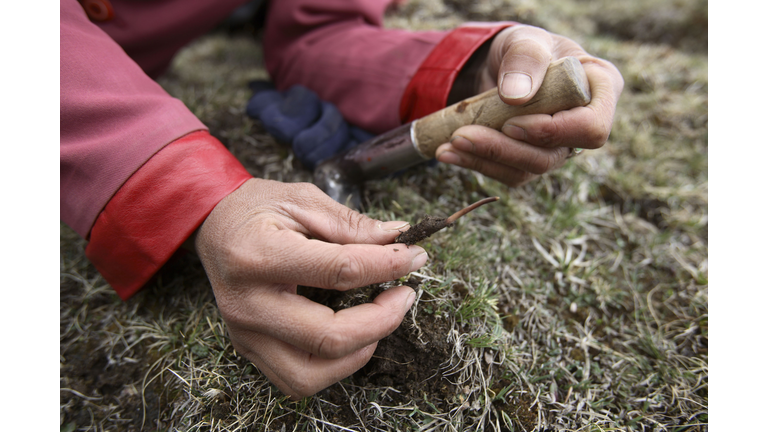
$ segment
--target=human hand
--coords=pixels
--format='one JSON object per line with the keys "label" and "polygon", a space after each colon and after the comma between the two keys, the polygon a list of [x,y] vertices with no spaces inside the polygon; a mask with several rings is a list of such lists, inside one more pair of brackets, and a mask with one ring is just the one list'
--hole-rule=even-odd
{"label": "human hand", "polygon": [[311,395],[348,376],[366,364],[373,354],[378,341],[395,330],[415,300],[412,288],[401,286],[384,291],[371,302],[336,312],[297,294],[297,285],[344,290],[397,279],[425,264],[428,255],[421,247],[390,244],[400,232],[409,226],[404,222],[378,222],[335,202],[310,183],[289,184],[252,178],[219,203],[200,228],[195,241],[196,250],[204,266],[235,349],[251,361],[284,393],[294,399]]}
{"label": "human hand", "polygon": [[589,81],[592,98],[587,106],[559,112],[553,115],[538,114],[514,117],[507,120],[500,131],[478,125],[464,126],[454,132],[450,141],[437,148],[436,155],[438,160],[474,170],[512,186],[518,186],[547,172],[562,166],[575,148],[593,149],[600,148],[608,140],[617,103],[623,88],[623,79],[617,68],[608,61],[589,55],[574,41],[533,26],[517,25],[503,30],[492,41],[487,57],[476,78],[477,94],[498,86],[501,99],[509,105],[521,105],[528,101],[537,93],[550,62],[572,55],[582,62]]}

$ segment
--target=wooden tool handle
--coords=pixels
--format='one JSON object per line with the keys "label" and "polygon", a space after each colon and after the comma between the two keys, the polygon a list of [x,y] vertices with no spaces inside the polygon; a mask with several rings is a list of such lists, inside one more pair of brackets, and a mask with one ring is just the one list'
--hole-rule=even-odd
{"label": "wooden tool handle", "polygon": [[476,124],[500,130],[506,120],[515,116],[531,114],[553,114],[560,111],[587,105],[591,98],[588,81],[583,67],[575,57],[567,57],[554,62],[550,65],[540,88],[534,97],[527,104],[516,106],[507,105],[500,99],[496,88],[467,99],[417,120],[413,124],[412,129],[414,144],[421,154],[429,159],[434,157],[437,147],[449,141],[454,131],[462,126]]}

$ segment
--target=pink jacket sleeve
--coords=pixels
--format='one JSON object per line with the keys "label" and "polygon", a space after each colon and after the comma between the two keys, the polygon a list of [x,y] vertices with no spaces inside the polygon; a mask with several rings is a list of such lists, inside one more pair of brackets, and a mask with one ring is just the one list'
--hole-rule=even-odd
{"label": "pink jacket sleeve", "polygon": [[[90,21],[76,0],[62,0],[60,11],[60,199],[61,219],[82,236],[91,239],[85,254],[123,299],[130,297],[167,261],[219,201],[250,177],[240,163],[214,138],[208,134],[207,129],[180,101],[171,97],[101,28]],[[126,2],[129,7],[113,0],[116,22],[121,32],[131,28],[131,16],[139,22],[134,37],[122,36],[127,45],[140,45],[141,35],[153,23],[156,30],[162,27],[162,22],[140,19],[153,12],[146,2]],[[160,68],[170,60],[171,51],[157,43],[148,45],[141,56],[142,65],[150,69]],[[198,0],[177,1],[177,9],[189,10]],[[171,45],[176,45],[179,34],[173,34]],[[170,19],[168,13],[154,17]],[[194,32],[203,32],[207,27],[198,27]],[[145,6],[142,11],[132,7]],[[185,37],[193,37],[190,30]],[[226,16],[227,10],[218,14]]]}
{"label": "pink jacket sleeve", "polygon": [[296,84],[302,84],[316,91],[322,99],[333,102],[348,121],[372,132],[382,133],[399,125],[444,107],[452,85],[458,73],[473,53],[500,30],[515,23],[469,23],[451,31],[411,31],[383,28],[383,15],[392,0],[282,0],[271,2],[264,35],[264,52],[267,69],[280,90]]}
{"label": "pink jacket sleeve", "polygon": [[271,2],[264,35],[264,53],[267,70],[280,90],[296,84],[302,84],[316,91],[320,98],[334,103],[348,121],[372,132],[380,133],[400,125],[398,109],[404,90],[422,62],[448,32],[442,31],[429,31],[417,32],[393,29],[384,29],[382,25],[384,13],[391,0],[281,0]]}
{"label": "pink jacket sleeve", "polygon": [[155,153],[173,140],[194,131],[207,129],[179,100],[172,98],[131,59],[116,42],[90,21],[76,0],[62,0],[60,12],[60,168],[61,218],[83,237],[87,237],[96,218],[119,187]]}

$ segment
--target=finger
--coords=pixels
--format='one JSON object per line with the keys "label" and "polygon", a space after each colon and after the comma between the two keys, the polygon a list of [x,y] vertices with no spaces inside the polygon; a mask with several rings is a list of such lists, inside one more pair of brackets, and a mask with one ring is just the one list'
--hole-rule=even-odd
{"label": "finger", "polygon": [[239,316],[226,316],[227,322],[232,322],[235,327],[246,329],[273,337],[321,358],[342,358],[391,334],[400,324],[415,300],[415,293],[409,287],[399,286],[385,291],[376,297],[372,303],[366,303],[335,312],[330,308],[312,301],[304,297],[279,288],[261,290],[241,301],[257,305],[261,312],[257,315],[239,313]]}
{"label": "finger", "polygon": [[288,396],[294,401],[303,396],[302,394],[295,397],[291,396],[293,394],[298,394],[275,373],[255,352],[235,340],[230,333],[231,341],[235,351],[253,363],[267,378],[274,385],[283,393]]}
{"label": "finger", "polygon": [[609,62],[591,58],[583,64],[590,83],[592,98],[587,106],[559,112],[551,116],[542,114],[514,117],[506,121],[501,131],[510,136],[537,146],[548,147],[574,147],[593,149],[602,147],[609,137],[618,100],[623,88],[623,80],[617,69]]}
{"label": "finger", "polygon": [[496,72],[500,97],[506,103],[513,105],[519,105],[530,100],[540,87],[552,58],[553,46],[553,40],[550,33],[540,28],[526,25],[518,25],[504,30],[494,39],[489,56],[489,66],[491,73]]}
{"label": "finger", "polygon": [[[526,172],[492,161],[480,159],[470,153],[462,152],[458,150],[446,151],[444,156],[437,159],[443,162],[474,170],[488,177],[492,178],[512,187],[516,187],[526,183],[539,176],[538,175]],[[451,144],[446,144],[443,146],[448,146]]]}
{"label": "finger", "polygon": [[570,150],[566,148],[547,148],[537,147],[509,137],[498,131],[485,127],[474,125],[460,128],[455,131],[449,146],[438,148],[437,153],[438,160],[445,161],[445,152],[458,150],[463,153],[458,165],[478,171],[488,175],[490,167],[509,168],[514,168],[525,173],[537,174],[543,174],[559,166],[562,160],[566,158]]}
{"label": "finger", "polygon": [[251,238],[242,239],[237,243],[226,245],[234,251],[228,254],[231,268],[237,269],[237,280],[254,281],[300,285],[339,290],[346,290],[372,284],[395,280],[423,266],[429,258],[423,248],[414,245],[407,247],[401,244],[378,245],[360,244],[352,244],[342,245],[304,238],[301,234],[292,231],[266,228],[258,231],[258,244]]}
{"label": "finger", "polygon": [[262,373],[282,392],[294,400],[310,396],[351,375],[364,366],[369,361],[377,346],[375,342],[356,351],[344,357],[336,359],[328,359],[320,358],[272,337],[255,333],[242,337],[246,341],[247,347],[241,343],[236,349],[257,366]]}
{"label": "finger", "polygon": [[312,237],[339,244],[361,243],[376,244],[389,244],[402,231],[408,229],[409,225],[406,221],[392,221],[384,222],[372,219],[335,201],[314,185],[307,183],[298,183],[287,186],[287,190],[282,192],[283,196],[281,202],[282,210],[298,222],[300,229]]}

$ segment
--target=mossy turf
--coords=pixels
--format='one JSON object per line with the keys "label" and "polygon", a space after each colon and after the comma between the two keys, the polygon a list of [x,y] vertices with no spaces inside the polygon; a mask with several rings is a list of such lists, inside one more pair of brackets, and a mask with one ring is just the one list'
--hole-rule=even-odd
{"label": "mossy turf", "polygon": [[[628,2],[564,0],[482,0],[470,3],[451,0],[413,0],[387,17],[387,26],[414,29],[445,29],[468,20],[515,20],[542,26],[575,39],[590,52],[614,62],[627,81],[609,142],[601,150],[587,151],[559,170],[515,190],[475,173],[447,165],[416,167],[393,179],[370,182],[364,195],[365,213],[376,219],[417,221],[425,214],[443,217],[483,197],[500,196],[500,201],[477,210],[421,243],[431,256],[428,265],[400,281],[417,289],[417,300],[398,331],[381,342],[372,362],[350,378],[300,402],[289,402],[252,365],[233,350],[204,272],[194,255],[176,257],[149,286],[128,302],[121,302],[84,256],[85,242],[62,224],[60,278],[61,430],[214,430],[219,431],[344,430],[461,430],[704,431],[708,422],[708,140],[707,2],[699,0]],[[297,163],[290,150],[266,134],[259,123],[244,116],[249,80],[266,78],[258,37],[246,31],[216,31],[196,41],[178,55],[170,71],[160,79],[161,86],[188,106],[255,176],[288,182],[311,181],[311,174]],[[304,294],[336,308],[366,301],[391,283],[338,294],[305,288]]]}

